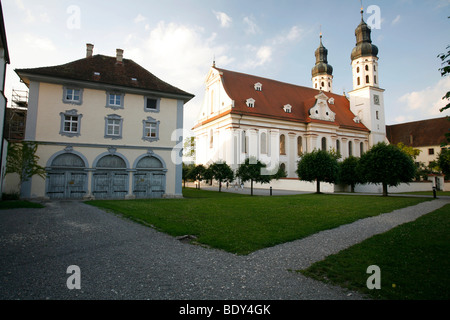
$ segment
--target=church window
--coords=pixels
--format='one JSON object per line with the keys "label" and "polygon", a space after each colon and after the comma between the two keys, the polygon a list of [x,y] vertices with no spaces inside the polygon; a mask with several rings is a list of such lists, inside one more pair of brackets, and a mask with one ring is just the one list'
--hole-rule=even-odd
{"label": "church window", "polygon": [[267,135],[264,131],[262,134],[261,132],[261,154],[267,154]]}
{"label": "church window", "polygon": [[214,113],[214,91],[212,91],[211,94],[211,113]]}
{"label": "church window", "polygon": [[369,71],[369,66],[367,64],[365,67],[366,72],[367,71]]}
{"label": "church window", "polygon": [[248,138],[246,134],[246,130],[242,131],[241,141],[242,145],[242,152],[244,153],[248,153]]}
{"label": "church window", "polygon": [[366,83],[369,83],[369,76],[367,74],[366,79]]}
{"label": "church window", "polygon": [[352,156],[353,154],[353,149],[352,151],[353,144],[352,146],[352,141],[349,141],[348,146],[349,156]]}
{"label": "church window", "polygon": [[376,71],[376,67],[375,64],[373,70]]}
{"label": "church window", "polygon": [[255,90],[258,91],[262,91],[262,84],[260,83],[256,83],[254,86]]}
{"label": "church window", "polygon": [[323,137],[321,141],[321,143],[322,151],[326,151],[327,149],[327,141],[325,137]]}
{"label": "church window", "polygon": [[321,82],[321,88],[325,87],[324,86],[324,82]]}
{"label": "church window", "polygon": [[378,83],[377,82],[377,79],[375,75],[374,77],[374,84]]}
{"label": "church window", "polygon": [[298,156],[302,156],[303,154],[303,143],[302,139],[303,140],[301,136],[300,135],[297,139],[297,152]]}
{"label": "church window", "polygon": [[292,111],[292,106],[288,104],[283,107],[283,108],[286,113],[291,113]]}
{"label": "church window", "polygon": [[248,107],[253,108],[255,107],[255,100],[252,98],[248,99],[247,99],[246,103]]}
{"label": "church window", "polygon": [[317,90],[317,83],[315,83],[315,87]]}
{"label": "church window", "polygon": [[336,150],[339,154],[340,152],[340,140],[336,140]]}
{"label": "church window", "polygon": [[210,135],[210,148],[212,149],[214,146],[214,138],[213,131],[211,128]]}
{"label": "church window", "polygon": [[361,72],[360,71],[360,69],[361,68],[357,67],[357,73]]}
{"label": "church window", "polygon": [[358,77],[357,80],[357,85],[360,85],[360,77]]}
{"label": "church window", "polygon": [[285,135],[281,135],[280,138],[280,155],[286,155],[285,139]]}
{"label": "church window", "polygon": [[376,111],[376,119],[379,120],[379,111]]}
{"label": "church window", "polygon": [[362,141],[360,144],[360,155],[362,156],[364,153],[364,145]]}

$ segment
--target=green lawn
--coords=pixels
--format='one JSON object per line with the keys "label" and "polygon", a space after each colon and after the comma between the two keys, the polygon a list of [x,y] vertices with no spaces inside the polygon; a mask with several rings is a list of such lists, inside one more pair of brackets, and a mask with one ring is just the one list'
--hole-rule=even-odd
{"label": "green lawn", "polygon": [[23,208],[44,208],[44,206],[40,205],[40,204],[27,201],[15,200],[9,200],[7,201],[0,201],[0,210],[12,209]]}
{"label": "green lawn", "polygon": [[270,197],[241,195],[237,194],[191,189],[183,189],[184,199],[132,200],[121,200],[89,201],[85,203],[113,211],[135,221],[152,226],[161,231],[174,236],[193,235],[197,237],[197,242],[212,247],[243,255],[264,248],[306,237],[319,231],[333,228],[365,218],[431,200],[426,198],[365,196],[343,195],[311,194],[288,196],[276,196]]}
{"label": "green lawn", "polygon": [[[448,273],[450,269],[450,204],[436,211],[420,218],[413,222],[402,225],[383,234],[375,236],[363,242],[313,265],[302,273],[313,278],[363,292],[376,299],[397,300],[450,300],[450,277]],[[381,271],[381,289],[369,290],[365,284],[370,274],[365,274],[369,265],[377,265]]]}

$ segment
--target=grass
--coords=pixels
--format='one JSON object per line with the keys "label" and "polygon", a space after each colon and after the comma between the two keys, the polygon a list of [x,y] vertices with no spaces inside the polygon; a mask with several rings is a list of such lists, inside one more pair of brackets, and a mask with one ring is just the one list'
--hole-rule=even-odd
{"label": "grass", "polygon": [[[323,281],[335,284],[364,293],[375,299],[392,300],[450,300],[450,277],[448,273],[450,266],[450,204],[440,209],[424,216],[413,222],[399,226],[383,234],[375,236],[335,255],[330,256],[323,261],[316,263],[306,270],[300,271],[307,276]],[[369,265],[377,265],[381,271],[381,289],[368,290],[366,282],[370,274],[365,273]]]}
{"label": "grass", "polygon": [[0,210],[12,209],[23,208],[43,208],[45,207],[40,204],[39,204],[27,201],[15,200],[10,200],[6,201],[0,201]]}
{"label": "grass", "polygon": [[237,254],[244,255],[263,248],[303,238],[320,231],[337,227],[364,218],[377,215],[430,200],[426,198],[365,196],[343,195],[312,194],[285,196],[262,197],[192,189],[183,189],[184,199],[135,200],[131,201],[119,200],[89,201],[85,203],[116,212],[135,221],[148,225],[173,236],[196,235],[198,243]]}

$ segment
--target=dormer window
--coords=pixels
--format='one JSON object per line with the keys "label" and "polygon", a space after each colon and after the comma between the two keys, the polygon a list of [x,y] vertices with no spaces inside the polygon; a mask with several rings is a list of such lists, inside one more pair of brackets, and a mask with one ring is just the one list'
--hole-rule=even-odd
{"label": "dormer window", "polygon": [[252,98],[248,99],[247,99],[246,103],[249,108],[254,108],[255,106],[255,100]]}
{"label": "dormer window", "polygon": [[262,91],[262,84],[258,82],[258,83],[255,84],[254,87],[256,91]]}
{"label": "dormer window", "polygon": [[291,113],[292,111],[292,106],[288,104],[283,107],[283,108],[286,113]]}
{"label": "dormer window", "polygon": [[335,98],[330,98],[328,102],[330,105],[334,105],[335,100],[333,99]]}

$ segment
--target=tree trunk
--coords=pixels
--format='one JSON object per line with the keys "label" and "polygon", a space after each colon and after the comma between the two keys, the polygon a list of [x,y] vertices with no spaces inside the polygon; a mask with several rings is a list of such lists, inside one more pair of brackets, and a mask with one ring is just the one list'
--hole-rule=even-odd
{"label": "tree trunk", "polygon": [[382,183],[383,187],[383,196],[388,196],[388,188],[387,183],[382,182],[384,183]]}
{"label": "tree trunk", "polygon": [[355,184],[351,184],[351,192],[354,193],[355,191]]}
{"label": "tree trunk", "polygon": [[320,194],[321,193],[320,190],[320,180],[317,180],[317,192],[315,193]]}
{"label": "tree trunk", "polygon": [[219,192],[221,192],[221,188],[222,184],[220,180],[219,182]]}

